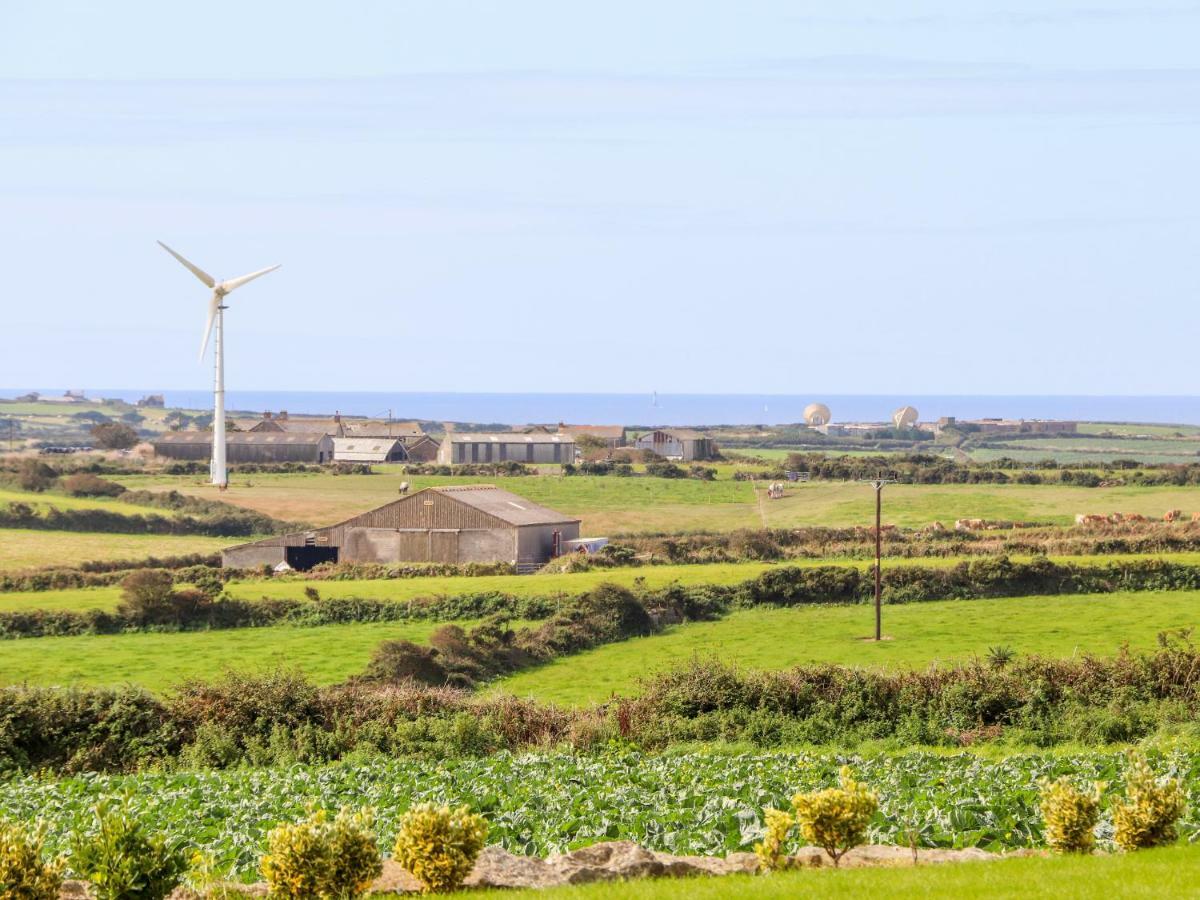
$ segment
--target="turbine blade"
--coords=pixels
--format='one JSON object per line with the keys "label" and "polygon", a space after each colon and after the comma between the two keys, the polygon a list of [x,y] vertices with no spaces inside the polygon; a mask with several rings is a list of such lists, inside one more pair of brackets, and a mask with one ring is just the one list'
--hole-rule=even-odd
{"label": "turbine blade", "polygon": [[199,268],[161,241],[158,241],[159,245],[180,262],[184,266],[188,269],[209,288],[215,287],[215,279]]}
{"label": "turbine blade", "polygon": [[271,272],[281,267],[281,264],[277,264],[258,271],[232,279],[227,280],[221,283],[220,288],[227,293],[261,276]]}
{"label": "turbine blade", "polygon": [[209,303],[208,314],[203,336],[199,359],[203,361],[208,342],[211,335],[221,301],[220,296],[214,293]]}

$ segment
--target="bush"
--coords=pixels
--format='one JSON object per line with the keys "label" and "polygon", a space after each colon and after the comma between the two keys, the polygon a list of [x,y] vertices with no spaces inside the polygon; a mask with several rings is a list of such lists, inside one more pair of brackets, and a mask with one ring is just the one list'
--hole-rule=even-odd
{"label": "bush", "polygon": [[1094,830],[1099,818],[1101,784],[1095,782],[1089,790],[1082,790],[1074,785],[1070,779],[1064,776],[1052,782],[1042,781],[1040,795],[1040,807],[1045,826],[1046,842],[1051,849],[1064,853],[1090,853],[1095,844]]}
{"label": "bush", "polygon": [[325,811],[316,811],[304,822],[278,825],[267,835],[267,851],[261,861],[261,871],[269,887],[271,896],[291,900],[349,900],[362,896],[373,880],[381,874],[382,866],[376,841],[371,832],[372,816],[369,810],[354,814],[344,807],[331,822]]}
{"label": "bush", "polygon": [[63,479],[62,488],[68,493],[74,496],[94,496],[115,497],[125,492],[126,488],[122,485],[105,479],[93,474],[84,472],[71,475]]}
{"label": "bush", "polygon": [[796,823],[794,816],[786,811],[768,808],[764,811],[765,831],[763,841],[754,846],[754,853],[758,858],[760,871],[770,872],[783,867],[786,860],[784,845],[789,833]]}
{"label": "bush", "polygon": [[844,766],[840,772],[839,787],[795,796],[792,801],[802,836],[810,843],[823,848],[837,867],[841,858],[847,851],[863,842],[868,824],[878,808],[877,798],[866,786],[853,780],[850,768]]}
{"label": "bush", "polygon": [[118,607],[119,614],[139,624],[155,623],[169,617],[174,579],[170,572],[159,569],[144,569],[130,573],[122,582],[122,599]]}
{"label": "bush", "polygon": [[669,461],[663,460],[657,460],[646,464],[646,474],[653,477],[657,477],[673,479],[683,478],[688,476],[688,472],[681,467]]}
{"label": "bush", "polygon": [[488,825],[482,816],[471,814],[466,806],[455,809],[431,804],[421,804],[410,809],[401,819],[393,854],[396,861],[421,882],[426,892],[448,892],[457,889],[470,872],[486,840]]}
{"label": "bush", "polygon": [[18,472],[18,483],[22,490],[34,492],[41,492],[51,487],[54,483],[58,476],[58,472],[51,467],[35,459],[23,459]]}
{"label": "bush", "polygon": [[186,867],[186,861],[179,847],[168,844],[163,836],[148,833],[144,824],[126,809],[103,802],[94,807],[95,827],[93,831],[73,836],[71,844],[71,867],[90,883],[93,896],[98,900],[127,900],[134,897],[144,900],[162,900],[178,886]]}
{"label": "bush", "polygon": [[92,426],[90,433],[98,446],[105,449],[120,450],[130,449],[139,442],[138,432],[127,424],[106,422]]}
{"label": "bush", "polygon": [[48,863],[43,859],[42,836],[40,830],[32,833],[15,823],[0,820],[0,896],[9,900],[57,900],[62,881],[63,860],[55,860]]}
{"label": "bush", "polygon": [[1131,752],[1128,763],[1125,799],[1115,804],[1113,817],[1115,829],[1114,840],[1123,849],[1129,851],[1171,844],[1177,839],[1177,822],[1185,810],[1185,796],[1177,779],[1158,780],[1143,756]]}

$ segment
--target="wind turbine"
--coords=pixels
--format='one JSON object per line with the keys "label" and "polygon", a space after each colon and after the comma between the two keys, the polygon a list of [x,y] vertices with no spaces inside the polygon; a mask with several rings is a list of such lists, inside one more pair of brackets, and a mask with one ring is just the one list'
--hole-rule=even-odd
{"label": "wind turbine", "polygon": [[277,264],[249,274],[219,282],[161,241],[159,245],[189,270],[212,291],[199,357],[202,361],[215,324],[215,364],[213,442],[210,471],[212,484],[222,489],[227,486],[226,447],[226,425],[224,395],[223,325],[224,297],[237,288],[281,267]]}

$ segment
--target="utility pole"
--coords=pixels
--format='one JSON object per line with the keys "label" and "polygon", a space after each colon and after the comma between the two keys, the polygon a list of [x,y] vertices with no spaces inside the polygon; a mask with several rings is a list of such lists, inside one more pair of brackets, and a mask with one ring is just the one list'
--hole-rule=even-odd
{"label": "utility pole", "polygon": [[875,489],[875,556],[874,579],[875,633],[875,641],[882,641],[881,602],[882,585],[881,580],[881,504],[883,487],[887,484],[895,483],[895,479],[888,479],[881,476],[875,479],[865,480]]}

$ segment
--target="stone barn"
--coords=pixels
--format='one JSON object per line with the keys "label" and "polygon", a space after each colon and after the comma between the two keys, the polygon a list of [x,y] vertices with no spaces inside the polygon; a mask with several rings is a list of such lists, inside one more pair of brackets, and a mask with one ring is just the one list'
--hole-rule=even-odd
{"label": "stone barn", "polygon": [[[289,433],[274,431],[227,432],[226,449],[228,464],[253,463],[299,462],[322,464],[332,462],[334,454],[333,438],[323,433]],[[156,455],[172,459],[208,461],[211,457],[213,435],[209,432],[180,432],[161,433],[151,441]]]}
{"label": "stone barn", "polygon": [[665,458],[686,461],[704,460],[711,459],[714,454],[713,440],[698,432],[682,429],[652,431],[638,437],[634,444],[636,448],[650,450],[657,455]]}
{"label": "stone barn", "polygon": [[487,484],[427,488],[335,525],[304,532],[291,533],[229,548],[222,553],[223,566],[245,568],[285,563],[293,569],[306,569],[323,562],[391,563],[426,562],[456,564],[500,562],[514,564],[519,572],[533,571],[566,550],[566,542],[579,539],[580,520],[533,503],[517,495]]}

